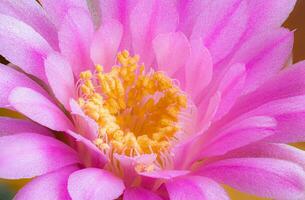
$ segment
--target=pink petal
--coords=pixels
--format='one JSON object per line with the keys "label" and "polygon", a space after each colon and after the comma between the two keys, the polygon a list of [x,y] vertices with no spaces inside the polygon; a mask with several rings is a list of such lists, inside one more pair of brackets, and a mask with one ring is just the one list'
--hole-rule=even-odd
{"label": "pink petal", "polygon": [[299,165],[305,169],[305,151],[302,150],[292,146],[284,144],[268,143],[257,143],[259,144],[255,144],[247,146],[246,147],[235,150],[224,156],[226,158],[234,158],[245,157],[266,158],[272,158],[290,161]]}
{"label": "pink petal", "polygon": [[18,87],[11,92],[9,97],[9,101],[12,106],[18,111],[31,119],[36,122],[53,130],[60,131],[64,131],[70,129],[73,127],[69,119],[65,115],[58,107],[43,96],[39,93],[34,90],[28,88]]}
{"label": "pink petal", "polygon": [[135,7],[138,4],[139,0],[123,0],[125,1],[117,0],[102,0],[104,1],[99,1],[100,5],[100,11],[102,21],[108,21],[109,19],[113,19],[119,21],[122,25],[124,30],[121,42],[120,49],[132,49],[131,44],[131,33],[130,29],[131,23],[134,23],[134,21],[131,21],[130,16],[132,11]]}
{"label": "pink petal", "polygon": [[[290,13],[293,9],[296,3],[296,0],[271,0],[267,1],[261,0],[257,0],[255,1],[250,1],[246,2],[248,3],[249,10],[251,17],[251,24],[253,28],[258,31],[263,31],[267,29],[270,29],[280,27],[288,17]],[[272,11],[269,9],[272,8]]]}
{"label": "pink petal", "polygon": [[262,158],[242,158],[238,159],[229,159],[216,162],[203,167],[197,172],[200,174],[211,178],[224,184],[227,184],[241,191],[263,197],[275,199],[298,199],[304,194],[305,188],[305,174],[303,169],[299,166],[293,163],[287,161],[274,159]]}
{"label": "pink petal", "polygon": [[120,22],[124,25],[128,22],[130,13],[138,2],[138,0],[128,0],[121,2],[123,1],[117,0],[103,0],[105,1],[100,1],[100,6],[101,10],[102,18],[107,20],[112,19],[114,19]]}
{"label": "pink petal", "polygon": [[300,96],[296,96],[285,98],[279,99],[268,102],[262,105],[255,109],[251,110],[248,114],[251,115],[255,115],[262,114],[274,116],[285,115],[285,114],[294,113],[305,112],[305,95],[298,95]]}
{"label": "pink petal", "polygon": [[275,131],[275,134],[265,139],[267,140],[264,141],[275,142],[290,143],[301,142],[305,141],[305,133],[304,135],[305,125],[304,121],[305,117],[305,112],[301,112],[299,113],[287,113],[282,115],[276,116],[275,115],[275,119],[278,121],[278,125]]}
{"label": "pink petal", "polygon": [[122,180],[109,172],[102,169],[94,168],[88,168],[79,170],[71,174],[68,181],[68,189],[69,193],[73,200],[102,200],[115,199],[119,197],[123,192],[125,188]]}
{"label": "pink petal", "polygon": [[[213,70],[213,65],[211,56],[208,50],[203,45],[203,43],[201,39],[196,39],[198,40],[191,40],[191,52],[190,56],[187,60],[185,67],[185,91],[195,100],[198,95],[210,82],[212,78]],[[197,80],[195,85],[194,80]]]}
{"label": "pink petal", "polygon": [[57,28],[60,28],[64,18],[68,12],[69,9],[75,7],[81,8],[86,10],[87,9],[88,9],[85,1],[79,0],[63,0],[59,1],[47,0],[40,0],[41,5],[42,3],[43,8],[46,12],[50,20],[55,24]]}
{"label": "pink petal", "polygon": [[86,10],[79,8],[71,8],[68,12],[64,19],[58,34],[59,34],[59,40],[60,48],[62,53],[69,61],[75,75],[78,77],[79,73],[93,67],[93,64],[90,58],[90,46],[92,41],[94,30],[93,24],[91,18],[89,14]]}
{"label": "pink petal", "polygon": [[30,26],[46,40],[53,48],[57,50],[58,48],[58,42],[57,31],[55,27],[49,20],[44,11],[38,3],[34,0],[18,0],[20,1],[12,0],[2,0],[0,3],[0,13],[7,15],[24,22],[25,23]]}
{"label": "pink petal", "polygon": [[29,178],[40,175],[59,169],[59,168],[79,162],[77,155],[70,147],[59,141],[51,137],[39,135],[40,134],[24,133],[19,133],[21,134],[0,137],[0,178],[11,179]]}
{"label": "pink petal", "polygon": [[63,168],[53,172],[35,178],[27,184],[20,190],[18,192],[14,198],[14,199],[19,200],[24,200],[28,199],[35,200],[42,200],[40,199],[49,200],[69,200],[71,199],[68,193],[67,186],[68,178],[71,173],[78,169],[78,167],[74,166],[69,166],[64,168]]}
{"label": "pink petal", "polygon": [[47,41],[43,38],[32,28],[26,24],[11,17],[0,14],[0,54],[4,56],[8,60],[12,63],[18,66],[26,72],[35,76],[43,80],[46,80],[45,74],[44,72],[43,61],[46,57],[52,50]]}
{"label": "pink petal", "polygon": [[92,42],[91,49],[91,57],[94,63],[102,65],[105,69],[106,71],[110,71],[111,67],[115,64],[116,59],[116,55],[121,42],[123,32],[123,28],[121,24],[117,21],[113,20],[107,20],[109,21],[104,21],[104,23],[103,24],[95,34]]}
{"label": "pink petal", "polygon": [[220,60],[224,58],[234,47],[238,43],[246,29],[248,18],[247,7],[247,3],[244,1],[235,0],[233,1],[219,0],[210,2],[207,9],[198,17],[193,29],[192,38],[198,38],[202,37],[205,45],[210,51],[213,58],[214,63],[216,63]]}
{"label": "pink petal", "polygon": [[273,134],[276,126],[276,122],[273,118],[266,116],[254,116],[256,117],[248,118],[236,123],[231,127],[215,135],[216,130],[211,132],[211,138],[207,139],[207,135],[206,137],[202,137],[202,142],[197,141],[199,146],[201,146],[200,151],[200,158],[208,157],[209,156],[221,155],[231,150],[256,142]]}
{"label": "pink petal", "polygon": [[163,199],[156,194],[151,191],[145,189],[140,187],[136,187],[138,188],[129,188],[125,190],[123,199],[126,200],[161,200]]}
{"label": "pink petal", "polygon": [[265,139],[268,141],[275,142],[281,142],[288,143],[304,141],[305,139],[304,129],[305,109],[305,95],[296,96],[285,98],[268,102],[244,115],[258,115],[260,114],[272,116],[276,119],[277,123],[276,132],[271,136]]}
{"label": "pink petal", "polygon": [[124,175],[124,183],[127,185],[131,185],[138,176],[139,175],[137,171],[136,172],[136,167],[138,164],[142,164],[147,165],[154,163],[156,159],[156,155],[154,154],[145,154],[138,156],[131,157],[123,155],[115,154],[114,153],[114,158],[119,162],[119,166],[120,164],[122,170],[121,170]]}
{"label": "pink petal", "polygon": [[44,127],[30,121],[19,119],[8,118],[4,117],[0,117],[0,136],[4,136],[9,135],[22,133],[26,132],[30,132],[39,134],[44,135],[51,136],[53,135],[51,131],[48,129]]}
{"label": "pink petal", "polygon": [[188,40],[184,34],[180,32],[175,33],[161,34],[156,37],[153,41],[153,47],[158,65],[158,70],[163,71],[164,71],[171,77],[180,69],[182,69],[186,63],[188,56],[189,58],[190,52],[190,45],[188,41]]}
{"label": "pink petal", "polygon": [[[212,93],[211,96],[205,98],[205,100],[201,101],[199,105],[198,106],[198,112],[200,112],[199,119],[199,121],[198,122],[201,130],[199,131],[202,131],[208,128],[210,125],[218,109],[221,102],[221,95],[220,91],[216,91],[213,95]],[[204,95],[204,93],[201,94]]]}
{"label": "pink petal", "polygon": [[252,91],[264,82],[274,75],[279,72],[287,62],[291,54],[293,43],[293,33],[285,29],[277,29],[279,30],[265,32],[257,35],[243,44],[243,45],[237,52],[231,62],[231,63],[240,62],[246,63],[247,77],[245,86],[244,93],[247,93]]}
{"label": "pink petal", "polygon": [[305,94],[305,78],[304,80],[305,72],[305,62],[300,62],[300,63],[290,66],[284,69],[278,74],[258,88],[257,90],[246,95],[239,99],[238,101],[227,115],[222,121],[225,123],[243,114],[251,111],[266,103],[279,99],[291,97]]}
{"label": "pink petal", "polygon": [[267,138],[266,137],[266,141],[277,142],[282,142],[286,143],[304,141],[305,139],[304,129],[304,125],[303,121],[305,116],[305,95],[300,95],[302,96],[297,96],[285,98],[277,100],[271,101],[253,110],[248,113],[244,114],[244,116],[251,115],[255,115],[262,114],[272,116],[277,120],[277,126],[275,130],[275,134]]}
{"label": "pink petal", "polygon": [[206,132],[197,134],[185,142],[176,146],[173,150],[175,157],[175,167],[178,169],[186,169],[192,164],[198,160],[213,156],[222,155],[230,151],[264,139],[273,134],[276,125],[276,121],[272,118],[267,116],[256,116],[251,118],[247,118],[227,125],[227,127],[222,127],[223,129],[218,130],[212,127]]}
{"label": "pink petal", "polygon": [[13,69],[11,67],[0,64],[0,94],[1,92],[0,101],[0,107],[10,107],[8,99],[9,95],[14,88],[17,87],[26,87],[38,91],[43,94],[47,96],[46,92],[35,82],[24,74]]}
{"label": "pink petal", "polygon": [[107,161],[106,155],[91,141],[79,134],[69,130],[69,131],[65,132],[76,142],[76,146],[75,148],[80,156],[83,166],[84,165],[87,167],[93,167],[91,166],[100,167],[104,167]]}
{"label": "pink petal", "polygon": [[170,1],[156,0],[149,0],[145,1],[139,1],[131,13],[130,18],[130,26],[132,42],[132,46],[135,53],[140,55],[141,59],[145,64],[148,68],[152,63],[154,58],[152,46],[152,41],[158,34],[171,32],[175,30],[178,22],[178,15],[174,3]]}
{"label": "pink petal", "polygon": [[221,101],[219,107],[215,116],[214,120],[216,120],[220,118],[228,112],[234,104],[239,96],[240,96],[244,88],[244,83],[247,75],[245,71],[245,66],[242,64],[237,63],[230,66],[221,79],[219,84],[218,89],[221,94]]}
{"label": "pink petal", "polygon": [[158,170],[160,171],[145,172],[139,173],[143,176],[152,178],[161,179],[173,179],[171,178],[182,176],[187,174],[191,172],[190,171],[184,170]]}
{"label": "pink petal", "polygon": [[218,184],[214,181],[208,178],[197,176],[184,176],[186,177],[182,177],[176,178],[171,180],[166,183],[166,187],[168,191],[170,200],[171,199],[187,200],[191,199],[214,200],[229,200],[229,198],[226,193],[224,189]]}
{"label": "pink petal", "polygon": [[65,59],[64,57],[59,54],[55,53],[54,54],[50,54],[45,61],[45,65],[46,75],[49,83],[54,93],[56,98],[65,106],[65,108],[69,110],[69,102],[70,98],[73,98],[75,94],[74,81],[73,73],[71,68],[69,64]]}
{"label": "pink petal", "polygon": [[82,134],[85,137],[90,140],[93,140],[97,138],[98,136],[98,128],[99,128],[96,122],[91,118],[85,115],[85,114],[75,100],[72,99],[70,100],[71,114],[75,115],[74,116],[74,120],[77,131],[78,132]]}
{"label": "pink petal", "polygon": [[[267,2],[262,0],[256,1],[246,1],[247,5],[247,13],[248,17],[246,30],[244,32],[238,43],[237,42],[232,50],[228,54],[229,58],[233,54],[238,51],[239,48],[248,40],[253,37],[255,37],[261,33],[267,30],[271,30],[275,28],[279,28],[284,21],[292,10],[296,1],[294,0],[291,1],[287,0],[271,0]],[[259,43],[262,41],[258,40],[256,41]],[[219,61],[218,64],[223,65]],[[269,9],[272,8],[272,11]]]}
{"label": "pink petal", "polygon": [[190,1],[182,0],[177,0],[177,7],[179,15],[179,30],[181,29],[185,34],[188,38],[190,36],[197,19],[200,15],[201,13],[209,11],[207,8],[209,8],[210,1],[208,0],[194,0]]}

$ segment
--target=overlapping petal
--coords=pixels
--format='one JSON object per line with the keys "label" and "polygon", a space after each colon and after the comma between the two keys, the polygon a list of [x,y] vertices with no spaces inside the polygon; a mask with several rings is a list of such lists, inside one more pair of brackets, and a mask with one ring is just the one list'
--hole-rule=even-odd
{"label": "overlapping petal", "polygon": [[18,192],[14,198],[14,199],[19,200],[27,200],[25,199],[38,200],[42,199],[49,200],[69,200],[71,199],[68,193],[67,186],[68,178],[71,173],[78,169],[78,167],[74,166],[69,166],[49,173],[35,178],[31,181],[19,191]]}
{"label": "overlapping petal", "polygon": [[198,173],[211,178],[222,183],[227,184],[242,191],[263,197],[279,199],[297,199],[302,197],[305,185],[305,171],[299,166],[291,162],[281,160],[266,158],[236,158],[234,159],[228,159],[209,164],[201,168]]}
{"label": "overlapping petal", "polygon": [[68,10],[68,11],[63,20],[62,24],[58,33],[59,37],[59,44],[61,52],[67,59],[73,70],[74,74],[78,77],[80,72],[85,70],[93,66],[93,64],[90,58],[90,47],[92,40],[94,32],[94,27],[91,18],[90,14],[86,10],[79,8],[72,8]]}
{"label": "overlapping petal", "polygon": [[0,137],[0,159],[0,178],[12,179],[29,178],[50,172],[61,168],[62,167],[80,162],[75,151],[68,146],[59,141],[54,138],[33,133],[22,133],[18,134]]}
{"label": "overlapping petal", "polygon": [[40,5],[34,0],[22,0],[18,1],[14,0],[4,0],[0,2],[0,13],[13,17],[29,25],[44,38],[53,48],[57,50],[58,48],[58,39],[56,27],[52,23],[49,19],[49,12],[48,15],[47,15],[44,9],[42,9]]}
{"label": "overlapping petal", "polygon": [[51,51],[52,53],[52,49],[48,42],[30,26],[12,17],[0,14],[0,54],[4,56],[8,60],[12,63],[18,66],[26,72],[30,74],[34,75],[43,80],[46,81],[46,78],[44,70],[44,60]]}
{"label": "overlapping petal", "polygon": [[9,135],[22,133],[27,132],[31,132],[44,135],[52,136],[52,132],[48,129],[38,124],[32,122],[28,120],[21,119],[17,119],[4,117],[0,117],[0,136],[4,136]]}
{"label": "overlapping petal", "polygon": [[9,97],[9,101],[12,106],[18,111],[28,117],[34,121],[51,129],[57,131],[61,131],[72,130],[73,126],[70,120],[65,115],[63,111],[52,102],[39,93],[34,90],[28,88],[18,87],[11,92]]}
{"label": "overlapping petal", "polygon": [[224,189],[217,183],[211,179],[199,176],[186,176],[184,177],[179,177],[171,180],[166,183],[166,187],[168,191],[170,200],[171,199],[176,199],[185,200],[191,199],[214,200],[228,200],[229,198],[226,193]]}
{"label": "overlapping petal", "polygon": [[68,190],[71,197],[76,200],[90,199],[91,200],[105,200],[118,198],[123,192],[125,187],[121,179],[113,175],[108,171],[96,168],[87,168],[85,169],[79,170],[71,174],[68,180]]}

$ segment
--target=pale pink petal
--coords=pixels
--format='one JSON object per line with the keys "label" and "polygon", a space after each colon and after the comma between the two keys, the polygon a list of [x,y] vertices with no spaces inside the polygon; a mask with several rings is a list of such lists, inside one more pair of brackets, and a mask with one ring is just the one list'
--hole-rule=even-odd
{"label": "pale pink petal", "polygon": [[[249,118],[229,124],[221,130],[218,130],[213,127],[203,134],[201,132],[188,139],[188,140],[176,146],[173,150],[175,157],[174,163],[177,169],[187,169],[190,165],[198,160],[206,158],[211,156],[222,155],[230,151],[241,147],[264,139],[271,135],[275,132],[276,121],[272,118],[267,116],[254,116],[256,117]],[[189,155],[186,157],[183,155]]]}
{"label": "pale pink petal", "polygon": [[295,5],[296,1],[297,0],[267,0],[269,1],[261,0],[257,0],[255,1],[247,1],[251,17],[250,22],[251,26],[257,31],[263,31],[267,29],[270,29],[280,27],[288,17],[290,13],[293,9]]}
{"label": "pale pink petal", "polygon": [[123,32],[123,28],[120,22],[113,20],[104,20],[104,21],[100,28],[95,32],[92,43],[91,48],[91,57],[94,63],[95,64],[99,64],[103,66],[107,72],[110,71],[111,67],[115,64],[116,59],[116,55],[121,42]]}
{"label": "pale pink petal", "polygon": [[246,63],[247,75],[245,86],[244,93],[247,93],[252,91],[264,82],[277,73],[283,68],[285,63],[287,63],[291,53],[293,44],[293,33],[285,29],[280,29],[278,30],[270,31],[259,34],[254,37],[243,44],[243,45],[236,53],[234,57],[231,61],[231,63],[241,62]]}
{"label": "pale pink petal", "polygon": [[79,73],[93,67],[93,64],[90,58],[90,46],[92,41],[94,30],[93,23],[91,20],[90,14],[86,10],[79,8],[71,8],[68,12],[64,19],[58,34],[59,34],[59,45],[62,53],[69,61],[75,75],[78,77]]}
{"label": "pale pink petal", "polygon": [[[296,1],[297,0],[271,0],[267,2],[263,0],[259,0],[257,1],[246,1],[247,5],[247,11],[248,15],[247,26],[242,36],[238,42],[230,52],[228,55],[233,55],[246,42],[251,38],[261,34],[267,30],[271,30],[275,28],[279,28],[284,21],[292,10]],[[256,41],[259,43],[262,41],[258,40]],[[222,65],[219,61],[218,64]],[[269,9],[272,8],[272,11]]]}
{"label": "pale pink petal", "polygon": [[245,80],[248,74],[246,74],[245,70],[245,66],[242,64],[237,63],[229,67],[229,68],[225,73],[221,79],[218,88],[218,90],[221,94],[221,101],[218,109],[216,114],[215,115],[214,120],[216,120],[220,118],[224,115],[229,111],[236,101],[236,100],[241,94],[244,88],[244,86]]}
{"label": "pale pink petal", "polygon": [[[190,40],[191,48],[191,52],[190,56],[187,60],[185,67],[185,91],[195,100],[198,95],[210,82],[212,78],[213,70],[213,65],[211,56],[207,48],[206,47],[205,48],[201,39]],[[196,80],[196,84],[194,84],[195,79]]]}
{"label": "pale pink petal", "polygon": [[70,98],[73,98],[75,94],[74,81],[73,73],[71,68],[69,64],[64,57],[57,53],[53,53],[55,54],[50,54],[45,61],[45,65],[46,75],[49,83],[54,93],[56,98],[64,105],[66,109],[70,110],[69,102]]}
{"label": "pale pink petal", "polygon": [[132,184],[137,177],[138,177],[138,173],[136,170],[136,166],[140,164],[149,165],[155,162],[157,156],[154,154],[145,154],[137,156],[131,157],[123,155],[115,154],[114,153],[114,158],[118,160],[119,164],[122,168],[122,171],[124,175],[124,181],[126,185]]}
{"label": "pale pink petal", "polygon": [[175,31],[178,21],[178,15],[175,7],[174,2],[170,1],[156,0],[148,0],[144,1],[139,1],[131,13],[130,18],[130,26],[132,42],[133,52],[140,55],[141,59],[148,67],[153,63],[154,57],[152,46],[152,41],[158,34],[171,32]]}
{"label": "pale pink petal", "polygon": [[245,157],[266,158],[273,158],[290,161],[299,165],[305,169],[305,151],[302,150],[292,146],[284,144],[270,143],[257,143],[252,145],[251,145],[235,150],[224,156],[226,158],[236,158]]}
{"label": "pale pink petal", "polygon": [[169,194],[169,198],[172,199],[187,200],[191,199],[212,200],[228,200],[230,199],[223,188],[217,183],[214,181],[208,178],[197,176],[187,176],[183,177],[180,177],[170,180],[166,183],[166,187]]}
{"label": "pale pink petal", "polygon": [[291,113],[301,113],[305,112],[305,95],[298,95],[300,96],[295,96],[284,98],[279,99],[268,102],[256,108],[245,114],[248,115],[258,115],[262,114],[266,115],[275,116],[283,115]]}
{"label": "pale pink petal", "polygon": [[22,21],[30,26],[46,40],[53,48],[57,50],[58,48],[58,42],[57,31],[55,27],[49,20],[44,11],[38,3],[34,0],[2,0],[0,3],[0,13],[4,14],[5,15],[11,16],[21,21]]}
{"label": "pale pink petal", "polygon": [[219,0],[217,1],[211,1],[207,8],[197,19],[193,29],[192,38],[202,38],[206,47],[210,50],[214,63],[216,63],[220,60],[227,56],[234,47],[239,41],[243,35],[246,30],[248,18],[247,5],[246,1],[235,0],[231,1],[223,0]]}
{"label": "pale pink petal", "polygon": [[79,162],[76,152],[68,146],[61,142],[51,137],[37,134],[29,133],[22,133],[14,135],[0,137],[0,178],[11,179],[29,178],[40,175],[59,169],[59,168]]}
{"label": "pale pink petal", "polygon": [[242,97],[236,102],[234,106],[227,115],[221,122],[225,123],[243,114],[251,111],[266,103],[279,99],[291,97],[305,94],[305,78],[304,80],[305,72],[305,62],[300,62],[300,63],[290,66],[284,69],[278,74],[269,80],[261,86],[255,91],[248,94]]}
{"label": "pale pink petal", "polygon": [[304,128],[305,106],[305,95],[301,95],[299,96],[295,96],[276,100],[268,102],[257,108],[243,115],[243,116],[252,115],[260,115],[260,114],[272,116],[277,120],[277,126],[275,130],[275,134],[265,139],[267,140],[265,141],[290,143],[295,142],[300,142],[305,140]]}
{"label": "pale pink petal", "polygon": [[189,173],[190,173],[190,171],[184,170],[158,170],[160,171],[144,172],[138,173],[141,174],[143,176],[152,178],[161,179],[171,179],[175,177],[183,176]]}
{"label": "pale pink petal", "polygon": [[[138,172],[138,176],[139,174],[141,177],[141,185],[148,189],[153,190],[155,190],[156,184],[158,184],[159,180],[167,181],[172,179],[176,177],[179,177],[184,176],[191,173],[191,171],[189,171],[189,169],[182,170],[174,168],[172,170],[170,169],[159,169],[156,167],[155,166],[155,170],[150,172],[151,171],[145,172],[147,171],[142,172]],[[161,193],[158,193],[161,195],[162,191]]]}
{"label": "pale pink petal", "polygon": [[10,118],[4,117],[0,117],[0,136],[3,136],[28,132],[36,133],[44,135],[52,136],[52,132],[48,129],[40,125],[27,120]]}
{"label": "pale pink petal", "polygon": [[4,56],[8,60],[12,63],[18,66],[26,72],[35,76],[43,80],[46,80],[46,78],[43,65],[44,66],[43,62],[46,57],[52,50],[46,40],[39,35],[36,31],[26,24],[14,18],[0,14],[0,54]]}
{"label": "pale pink petal", "polygon": [[11,67],[0,64],[0,94],[1,92],[0,99],[0,107],[11,107],[9,104],[8,99],[9,95],[14,88],[17,87],[25,87],[30,88],[43,94],[47,96],[46,92],[35,82],[28,77],[24,74],[13,69]]}
{"label": "pale pink petal", "polygon": [[266,141],[287,143],[300,142],[305,140],[305,136],[304,132],[305,128],[304,124],[305,114],[304,104],[305,100],[305,95],[300,95],[271,101],[264,104],[241,115],[240,118],[246,118],[250,116],[265,115],[271,116],[277,121],[277,125],[274,131],[274,134],[264,140]]}
{"label": "pale pink petal", "polygon": [[202,13],[208,11],[209,3],[210,5],[210,0],[177,0],[177,7],[179,15],[179,30],[182,30],[188,38],[190,36],[197,19],[200,15]]}
{"label": "pale pink petal", "polygon": [[70,99],[71,114],[74,115],[75,128],[76,128],[78,133],[80,133],[85,137],[90,140],[93,140],[97,138],[98,136],[98,124],[91,118],[86,115],[74,99]]}
{"label": "pale pink petal", "polygon": [[192,136],[185,141],[182,142],[176,145],[172,150],[173,154],[175,155],[173,163],[175,169],[179,170],[178,169],[182,170],[189,169],[189,168],[195,160],[196,162],[196,156],[197,156],[199,151],[198,146],[198,144],[196,147],[196,142],[201,138],[201,134],[197,134],[193,136]]}
{"label": "pale pink petal", "polygon": [[102,0],[104,1],[100,1],[100,5],[102,17],[102,21],[104,19],[108,20],[110,19],[114,19],[120,22],[124,25],[124,31],[125,29],[125,25],[128,25],[129,17],[129,16],[131,12],[138,2],[140,0],[126,0],[122,2],[123,1],[117,0]]}
{"label": "pale pink petal", "polygon": [[78,167],[74,166],[70,166],[63,168],[53,172],[35,178],[27,184],[20,190],[18,192],[14,198],[14,199],[19,200],[42,200],[40,199],[49,200],[69,200],[71,199],[68,192],[67,187],[68,178],[71,173],[78,169]]}
{"label": "pale pink petal", "polygon": [[31,119],[36,122],[53,130],[60,131],[64,131],[70,129],[73,127],[71,122],[59,108],[49,100],[39,93],[29,88],[17,87],[11,93],[9,97],[9,101],[12,106],[18,111]]}
{"label": "pale pink petal", "polygon": [[130,16],[132,11],[135,7],[138,4],[139,0],[123,0],[125,1],[117,0],[102,0],[104,1],[99,1],[100,5],[101,19],[102,22],[107,20],[112,19],[119,21],[122,25],[124,30],[121,42],[120,49],[132,49],[131,44],[131,33],[130,28],[131,24],[136,22],[130,19]]}
{"label": "pale pink petal", "polygon": [[254,116],[256,117],[248,118],[236,123],[229,128],[224,130],[217,134],[212,129],[209,140],[206,138],[210,136],[204,136],[199,140],[197,141],[198,149],[200,149],[199,154],[201,158],[212,156],[221,155],[231,150],[256,142],[273,134],[276,127],[276,122],[273,118],[266,116]]}
{"label": "pale pink petal", "polygon": [[125,188],[122,180],[109,172],[102,169],[94,168],[85,168],[87,169],[79,170],[71,174],[68,180],[68,189],[69,193],[73,200],[104,200],[115,199],[119,197],[123,192]]}
{"label": "pale pink petal", "polygon": [[188,41],[188,40],[184,34],[180,32],[175,32],[177,33],[172,33],[162,34],[158,35],[153,41],[153,47],[157,62],[158,66],[158,70],[166,72],[167,75],[174,78],[175,73],[180,69],[182,69],[185,65],[187,60],[190,55],[190,50],[191,52],[190,45]]}
{"label": "pale pink petal", "polygon": [[290,143],[301,142],[305,141],[305,133],[304,135],[305,125],[304,121],[305,119],[305,112],[300,112],[298,113],[287,113],[282,115],[276,116],[275,115],[275,119],[278,121],[278,125],[275,131],[275,134],[265,139],[267,140],[264,141],[275,142]]}
{"label": "pale pink petal", "polygon": [[130,188],[126,189],[124,193],[123,200],[161,200],[163,199],[156,194],[151,191],[145,189],[140,187],[136,187],[138,188]]}
{"label": "pale pink petal", "polygon": [[198,172],[198,174],[209,177],[221,183],[226,184],[241,191],[263,197],[275,199],[298,199],[304,194],[305,188],[305,172],[301,167],[291,162],[281,160],[265,158],[239,158],[235,159],[229,159],[216,162],[202,167]]}
{"label": "pale pink petal", "polygon": [[104,167],[104,166],[107,161],[106,155],[91,141],[79,134],[69,130],[69,131],[65,132],[73,139],[71,140],[76,142],[75,150],[76,149],[79,155],[83,165],[85,165],[87,167],[93,167],[91,166],[98,167]]}
{"label": "pale pink petal", "polygon": [[[220,91],[216,91],[215,93],[208,97],[206,97],[203,101],[202,100],[198,106],[198,112],[200,112],[199,119],[199,121],[198,122],[201,130],[202,131],[208,128],[210,125],[218,109],[221,102],[221,95]],[[204,95],[204,94],[205,93],[201,94]]]}
{"label": "pale pink petal", "polygon": [[40,0],[40,4],[41,3],[43,8],[46,12],[50,20],[55,24],[57,28],[60,28],[61,24],[62,24],[63,20],[68,12],[69,9],[75,7],[81,8],[86,10],[87,9],[86,1],[80,0],[62,0],[58,1],[50,0]]}

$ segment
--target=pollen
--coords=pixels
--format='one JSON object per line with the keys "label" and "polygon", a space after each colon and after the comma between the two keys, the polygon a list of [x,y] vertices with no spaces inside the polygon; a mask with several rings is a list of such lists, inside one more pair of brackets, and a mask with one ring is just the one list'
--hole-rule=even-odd
{"label": "pollen", "polygon": [[154,153],[159,154],[166,151],[170,148],[172,142],[175,138],[176,133],[181,130],[179,123],[179,115],[187,105],[187,99],[185,95],[178,86],[174,84],[173,80],[166,76],[163,72],[151,70],[147,71],[144,65],[139,65],[139,55],[130,56],[129,52],[125,50],[117,54],[117,64],[111,68],[111,71],[105,72],[101,65],[97,65],[94,72],[89,71],[85,71],[80,74],[79,85],[79,94],[78,103],[86,115],[93,119],[97,123],[99,127],[98,137],[95,141],[95,145],[102,151],[106,152],[110,151],[114,153],[131,156]]}

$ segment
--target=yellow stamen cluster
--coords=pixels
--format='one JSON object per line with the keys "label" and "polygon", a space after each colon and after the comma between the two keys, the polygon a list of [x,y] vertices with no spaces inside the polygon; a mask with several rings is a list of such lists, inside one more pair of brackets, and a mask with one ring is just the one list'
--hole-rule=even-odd
{"label": "yellow stamen cluster", "polygon": [[175,137],[175,133],[181,129],[178,125],[178,118],[180,113],[187,105],[187,98],[173,82],[173,81],[161,72],[155,72],[151,71],[147,73],[144,65],[138,65],[139,60],[139,56],[130,56],[126,50],[117,54],[118,65],[112,67],[111,72],[104,72],[103,67],[98,65],[94,74],[89,71],[82,72],[80,75],[80,97],[77,102],[85,113],[99,124],[99,136],[95,143],[101,150],[106,151],[111,150],[117,153],[132,156],[148,153],[158,153],[166,151],[169,147],[170,141]]}

